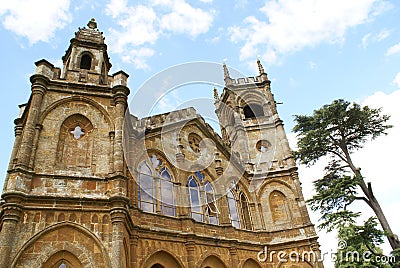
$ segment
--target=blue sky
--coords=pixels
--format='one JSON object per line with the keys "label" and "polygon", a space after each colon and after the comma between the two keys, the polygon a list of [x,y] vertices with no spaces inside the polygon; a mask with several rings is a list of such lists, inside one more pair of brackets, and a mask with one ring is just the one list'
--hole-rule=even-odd
{"label": "blue sky", "polygon": [[[85,26],[92,17],[96,18],[99,30],[104,32],[112,65],[111,74],[121,69],[130,74],[129,86],[133,94],[149,78],[168,67],[187,62],[198,61],[224,62],[248,76],[257,75],[256,59],[260,58],[272,83],[272,90],[278,102],[284,102],[278,108],[292,142],[293,114],[309,114],[315,109],[338,98],[384,108],[385,112],[392,114],[392,123],[395,127],[387,137],[379,139],[359,154],[360,165],[373,182],[377,181],[378,192],[389,218],[394,222],[399,202],[395,189],[399,186],[394,169],[400,144],[398,138],[400,90],[400,5],[398,1],[375,0],[295,0],[253,1],[245,0],[229,1],[207,0],[198,1],[180,0],[127,1],[119,0],[100,0],[96,1],[78,0],[15,0],[0,2],[0,34],[1,38],[0,85],[2,96],[0,100],[1,128],[0,182],[2,186],[13,143],[13,121],[19,113],[16,105],[27,102],[30,92],[29,77],[34,71],[34,62],[43,58],[61,67],[61,58],[78,28]],[[187,99],[202,97],[212,98],[212,87],[201,86],[197,89],[182,88],[163,101],[159,111],[174,109]],[[311,182],[321,170],[300,168],[305,196],[311,195]],[[396,233],[400,233],[400,224],[392,226]]]}

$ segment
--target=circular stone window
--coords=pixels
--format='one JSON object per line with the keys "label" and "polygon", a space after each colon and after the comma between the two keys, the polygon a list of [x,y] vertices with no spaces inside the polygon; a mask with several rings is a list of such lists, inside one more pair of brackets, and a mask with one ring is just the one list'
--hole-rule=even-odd
{"label": "circular stone window", "polygon": [[195,152],[198,153],[200,152],[200,143],[202,139],[200,136],[194,133],[190,133],[188,136],[188,140],[190,148]]}
{"label": "circular stone window", "polygon": [[270,151],[271,146],[270,142],[266,140],[261,140],[257,142],[256,147],[258,151],[263,153],[268,151],[269,149]]}

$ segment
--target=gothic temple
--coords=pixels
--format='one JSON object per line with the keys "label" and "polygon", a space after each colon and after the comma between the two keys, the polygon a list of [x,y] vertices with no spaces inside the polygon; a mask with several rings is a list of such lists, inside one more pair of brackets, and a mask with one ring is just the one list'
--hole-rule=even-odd
{"label": "gothic temple", "polygon": [[[153,268],[195,268],[323,267],[317,259],[306,259],[304,253],[319,255],[319,247],[314,226],[310,221],[295,164],[270,86],[271,82],[258,60],[259,75],[255,77],[231,78],[226,64],[221,70],[225,83],[222,94],[214,91],[214,103],[222,134],[218,135],[193,108],[189,108],[143,118],[130,115],[127,100],[130,90],[127,85],[128,75],[122,71],[109,75],[111,67],[104,38],[92,19],[87,26],[76,31],[64,56],[62,69],[43,59],[37,62],[35,74],[31,76],[31,92],[28,102],[21,106],[21,113],[15,121],[15,141],[1,198],[0,223],[0,267],[30,267],[61,268],[71,267],[116,268],[134,267]],[[297,258],[290,258],[293,251],[298,253]]]}

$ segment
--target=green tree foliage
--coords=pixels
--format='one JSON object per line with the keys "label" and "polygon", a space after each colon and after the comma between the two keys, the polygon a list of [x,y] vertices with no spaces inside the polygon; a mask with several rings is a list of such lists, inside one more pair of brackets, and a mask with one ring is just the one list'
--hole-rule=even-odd
{"label": "green tree foliage", "polygon": [[318,211],[322,214],[320,228],[324,228],[330,231],[340,225],[353,226],[360,213],[351,211],[348,206],[357,200],[362,200],[373,210],[393,249],[400,248],[399,240],[393,233],[387,220],[373,192],[371,183],[366,183],[360,169],[352,161],[351,154],[364,146],[367,141],[386,134],[388,129],[392,127],[388,124],[389,116],[381,114],[381,109],[373,109],[366,106],[362,107],[358,104],[349,102],[339,99],[314,111],[312,116],[302,115],[295,115],[296,124],[294,130],[298,138],[298,149],[294,154],[301,164],[312,165],[322,157],[328,157],[330,161],[326,167],[324,177],[314,182],[316,193],[309,202],[313,211]]}
{"label": "green tree foliage", "polygon": [[337,257],[335,264],[335,268],[356,268],[360,267],[371,268],[390,268],[393,263],[391,262],[396,258],[383,255],[382,249],[377,246],[383,242],[383,232],[377,228],[378,223],[375,217],[370,217],[361,227],[355,224],[339,225],[338,230],[338,237],[339,239]]}

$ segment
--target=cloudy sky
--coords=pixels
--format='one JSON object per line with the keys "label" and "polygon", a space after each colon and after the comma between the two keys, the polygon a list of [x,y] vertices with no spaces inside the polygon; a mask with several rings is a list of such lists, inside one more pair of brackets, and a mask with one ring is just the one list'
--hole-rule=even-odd
{"label": "cloudy sky", "polygon": [[[367,181],[372,181],[377,195],[395,232],[400,233],[400,224],[396,219],[396,212],[400,204],[397,181],[399,176],[394,168],[398,165],[400,110],[400,5],[398,1],[374,0],[257,0],[253,1],[243,0],[230,1],[210,0],[193,1],[185,0],[160,0],[140,1],[106,0],[91,1],[85,0],[15,0],[0,2],[0,86],[2,94],[0,101],[1,125],[0,140],[0,182],[3,183],[13,143],[13,121],[18,114],[17,105],[28,101],[30,91],[29,77],[34,71],[34,61],[44,58],[61,67],[61,59],[77,29],[86,25],[90,18],[96,18],[100,31],[104,32],[113,66],[111,74],[121,69],[130,74],[129,85],[133,94],[146,80],[168,67],[187,62],[199,61],[224,62],[248,76],[256,75],[256,59],[260,58],[272,83],[272,89],[278,102],[284,102],[278,108],[291,141],[294,114],[310,114],[313,110],[338,98],[354,101],[374,107],[383,107],[384,112],[392,115],[391,123],[395,126],[386,137],[376,140],[355,156],[356,162],[361,168]],[[190,98],[205,97],[212,98],[212,88],[203,86],[195,90],[182,88],[159,102],[159,111],[174,109]],[[317,178],[321,171],[321,164],[309,169],[301,166],[301,178],[306,197],[310,197],[312,193],[311,181]],[[333,241],[321,233],[324,252],[336,247]],[[370,212],[364,209],[365,216]]]}

